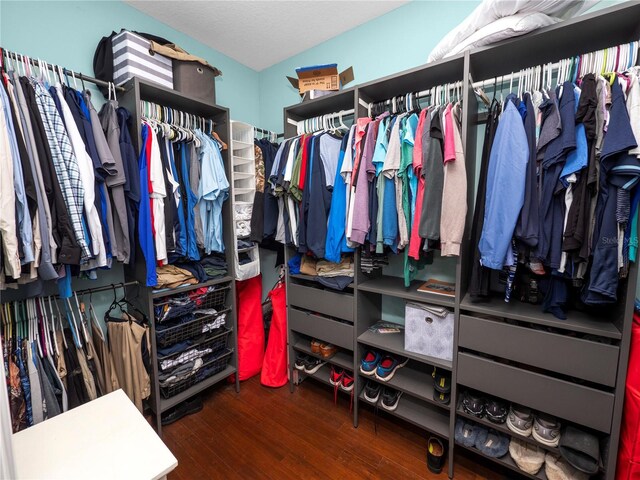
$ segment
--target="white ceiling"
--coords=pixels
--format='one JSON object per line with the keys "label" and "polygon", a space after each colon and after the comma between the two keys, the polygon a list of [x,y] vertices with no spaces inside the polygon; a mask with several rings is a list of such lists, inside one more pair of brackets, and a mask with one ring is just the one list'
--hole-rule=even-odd
{"label": "white ceiling", "polygon": [[245,0],[173,0],[161,1],[139,0],[124,0],[131,6],[249,67],[257,71],[262,70],[405,4],[410,0],[344,0],[340,1],[328,0],[269,1]]}

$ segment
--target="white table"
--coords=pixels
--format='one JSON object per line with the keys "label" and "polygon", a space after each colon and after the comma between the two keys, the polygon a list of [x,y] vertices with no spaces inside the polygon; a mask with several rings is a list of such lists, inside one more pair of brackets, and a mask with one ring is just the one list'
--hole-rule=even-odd
{"label": "white table", "polygon": [[66,479],[119,479],[151,480],[163,478],[177,466],[177,460],[122,390],[118,390],[18,433],[13,436],[13,448],[17,479]]}

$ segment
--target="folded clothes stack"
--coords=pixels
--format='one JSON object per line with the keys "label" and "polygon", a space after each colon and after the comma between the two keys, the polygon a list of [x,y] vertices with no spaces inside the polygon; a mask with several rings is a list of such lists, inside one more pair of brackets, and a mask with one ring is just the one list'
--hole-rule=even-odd
{"label": "folded clothes stack", "polygon": [[389,264],[388,258],[386,255],[374,254],[367,254],[363,253],[361,256],[361,270],[366,273],[372,273],[376,269],[378,269]]}
{"label": "folded clothes stack", "polygon": [[214,278],[226,275],[228,270],[226,259],[223,254],[214,253],[210,255],[201,259],[200,263],[206,273],[210,278]]}

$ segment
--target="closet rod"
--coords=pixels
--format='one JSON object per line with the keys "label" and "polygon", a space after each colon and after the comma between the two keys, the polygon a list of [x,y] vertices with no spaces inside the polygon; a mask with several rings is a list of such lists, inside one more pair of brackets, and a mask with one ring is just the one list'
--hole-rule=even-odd
{"label": "closet rod", "polygon": [[[491,86],[499,80],[501,84],[506,81],[517,82],[525,78],[526,74],[523,72],[544,68],[544,70],[548,75],[549,71],[553,74],[554,69],[557,73],[561,68],[572,68],[574,65],[567,65],[567,60],[572,60],[578,58],[590,57],[587,63],[595,62],[594,56],[606,50],[611,52],[613,49],[620,48],[619,47],[611,47],[593,52],[590,52],[565,59],[559,61],[554,63],[548,63],[527,67],[519,71],[504,75],[499,75],[485,80],[474,82],[472,85],[473,89],[487,86]],[[629,43],[635,45],[640,45],[640,41],[631,42]],[[636,49],[636,58],[638,58],[638,49]],[[612,72],[604,72],[608,74]]]}
{"label": "closet rod", "polygon": [[[429,88],[431,89],[424,90],[417,92],[412,92],[403,94],[393,98],[382,101],[367,102],[360,98],[359,99],[359,104],[363,107],[369,109],[373,104],[382,105],[392,105],[396,98],[400,97],[404,97],[407,95],[415,95],[416,99],[426,98],[434,94],[436,87]],[[462,83],[461,81],[457,81],[452,83],[446,84],[447,90],[456,90],[461,89]],[[440,86],[441,89],[444,85]]]}
{"label": "closet rod", "polygon": [[[91,288],[80,290],[73,291],[78,295],[82,295],[89,294],[98,293],[106,291],[110,291],[119,288],[124,288],[130,286],[136,286],[140,283],[136,281],[130,281],[128,282],[121,282],[113,284],[106,285],[99,287],[95,288]],[[41,297],[58,299],[60,298],[60,294],[55,294],[51,295],[41,295]],[[12,303],[15,301],[22,301],[27,299],[23,298],[19,300],[12,300],[5,302],[0,303],[0,305],[7,303]]]}
{"label": "closet rod", "polygon": [[[310,117],[313,118],[323,118],[336,117],[340,115],[346,116],[353,115],[355,111],[354,109],[349,109],[347,110],[343,110],[341,111],[323,115],[319,115],[315,117]],[[296,126],[300,123],[305,121],[306,120],[297,121],[290,118],[287,118],[287,122],[292,125]]]}
{"label": "closet rod", "polygon": [[[40,62],[36,59],[20,54],[0,48],[0,52],[5,54],[8,57],[22,62],[27,61],[32,65],[41,68],[43,65],[53,72],[57,73],[56,66],[47,62],[44,63]],[[62,67],[63,73],[73,75],[71,76],[82,80],[90,82],[98,86],[108,88],[114,84],[77,72],[75,72],[64,67]],[[118,91],[123,92],[127,91],[123,87],[117,86],[113,86]]]}
{"label": "closet rod", "polygon": [[275,137],[278,138],[284,137],[284,133],[276,133],[272,131],[260,128],[261,127],[255,127],[254,125],[254,130],[258,131],[260,133],[265,134],[277,136]]}

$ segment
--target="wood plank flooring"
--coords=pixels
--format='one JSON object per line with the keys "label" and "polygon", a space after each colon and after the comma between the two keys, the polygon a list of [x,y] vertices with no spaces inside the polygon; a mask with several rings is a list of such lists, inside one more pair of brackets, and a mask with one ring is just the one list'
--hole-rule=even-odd
{"label": "wood plank flooring", "polygon": [[[447,479],[446,468],[440,476],[430,473],[426,466],[426,433],[383,413],[376,417],[371,409],[361,408],[359,428],[353,428],[348,395],[339,392],[336,406],[331,388],[309,379],[291,394],[288,385],[279,389],[261,387],[258,376],[242,383],[240,395],[229,385],[215,387],[204,394],[204,410],[163,428],[163,439],[178,460],[178,468],[168,476],[170,480],[217,479],[267,479],[272,480],[295,479]],[[456,455],[455,480],[496,480],[504,477],[492,471],[491,465],[483,466],[464,456]]]}

